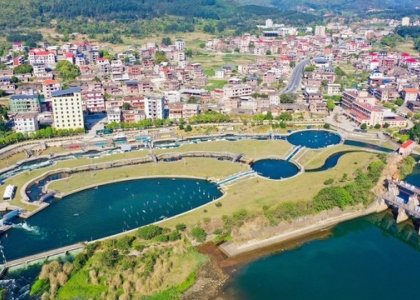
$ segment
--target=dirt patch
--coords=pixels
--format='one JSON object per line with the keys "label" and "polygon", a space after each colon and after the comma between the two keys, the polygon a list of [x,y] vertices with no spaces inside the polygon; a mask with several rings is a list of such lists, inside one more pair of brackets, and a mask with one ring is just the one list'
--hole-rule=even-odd
{"label": "dirt patch", "polygon": [[216,299],[221,300],[225,298],[216,297],[220,289],[228,278],[228,274],[220,267],[220,263],[227,259],[214,243],[211,242],[197,247],[199,252],[208,256],[209,260],[198,272],[195,284],[185,292],[181,299],[186,300],[194,300],[198,299],[202,300],[211,299]]}

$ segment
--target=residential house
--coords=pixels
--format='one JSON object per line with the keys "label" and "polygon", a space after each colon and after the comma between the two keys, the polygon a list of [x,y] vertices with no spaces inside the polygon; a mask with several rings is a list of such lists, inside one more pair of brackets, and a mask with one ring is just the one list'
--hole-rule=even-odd
{"label": "residential house", "polygon": [[35,133],[38,129],[39,131],[38,119],[37,121],[38,112],[31,111],[28,111],[24,112],[18,112],[13,118],[14,123],[15,127],[15,131],[19,133]]}
{"label": "residential house", "polygon": [[82,104],[81,89],[80,87],[63,90],[55,91],[51,92],[52,100],[52,105],[54,117],[54,127],[58,129],[75,129],[84,127],[84,120]]}
{"label": "residential house", "polygon": [[9,100],[9,105],[11,113],[12,112],[25,112],[29,111],[34,112],[39,112],[41,111],[40,100],[40,95],[36,94],[29,95],[23,94],[19,95],[12,95]]}

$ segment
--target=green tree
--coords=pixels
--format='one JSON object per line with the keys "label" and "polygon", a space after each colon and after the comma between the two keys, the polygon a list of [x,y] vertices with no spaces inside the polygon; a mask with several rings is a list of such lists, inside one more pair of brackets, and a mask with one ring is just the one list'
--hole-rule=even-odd
{"label": "green tree", "polygon": [[16,74],[23,74],[32,73],[33,71],[33,66],[31,65],[19,65],[13,69],[13,73]]}
{"label": "green tree", "polygon": [[328,123],[324,123],[323,128],[326,129],[330,129],[330,124]]}
{"label": "green tree", "polygon": [[130,64],[130,58],[129,57],[125,57],[124,59],[124,63],[128,64],[129,62]]}
{"label": "green tree", "polygon": [[266,53],[266,55],[272,55],[272,54],[271,50],[267,50]]}
{"label": "green tree", "polygon": [[374,128],[376,129],[380,129],[381,127],[381,125],[379,123],[375,125]]}
{"label": "green tree", "polygon": [[193,51],[190,49],[186,49],[184,52],[184,54],[188,57],[192,57],[193,55]]}
{"label": "green tree", "polygon": [[103,265],[110,268],[114,267],[116,263],[117,263],[119,258],[119,254],[118,250],[112,249],[113,248],[108,248],[101,252],[99,258],[99,262]]}
{"label": "green tree", "polygon": [[70,62],[66,60],[57,62],[56,69],[58,72],[59,70],[60,76],[63,80],[72,80],[74,79],[81,74],[80,71],[79,67],[78,67],[74,65]]}
{"label": "green tree", "polygon": [[185,132],[189,132],[193,130],[192,129],[191,125],[188,124],[185,128]]}
{"label": "green tree", "polygon": [[148,240],[149,240],[161,234],[162,234],[163,229],[161,227],[154,225],[149,225],[138,229],[137,232],[137,236],[138,236],[143,239]]}
{"label": "green tree", "polygon": [[404,104],[404,100],[402,98],[398,98],[395,102],[396,105],[401,106]]}
{"label": "green tree", "polygon": [[296,62],[294,61],[290,61],[289,66],[291,67],[289,68],[294,68],[296,66]]}
{"label": "green tree", "polygon": [[154,62],[155,64],[159,64],[163,62],[168,62],[169,60],[166,56],[165,52],[161,51],[156,51],[154,58]]}
{"label": "green tree", "polygon": [[296,94],[284,93],[286,94],[281,94],[280,98],[280,102],[283,103],[294,103],[297,98],[297,95]]}
{"label": "green tree", "polygon": [[183,223],[177,223],[175,227],[177,231],[185,231],[185,230],[187,226]]}
{"label": "green tree", "polygon": [[333,99],[328,99],[327,102],[327,106],[328,110],[333,111],[335,107],[335,104]]}
{"label": "green tree", "polygon": [[204,49],[206,44],[203,42],[202,41],[199,45],[199,47],[203,49],[203,47]]}
{"label": "green tree", "polygon": [[19,81],[19,80],[16,76],[12,76],[10,80],[11,83],[18,83]]}
{"label": "green tree", "polygon": [[131,104],[127,102],[124,102],[122,107],[124,111],[125,110],[130,110],[131,108]]}
{"label": "green tree", "polygon": [[192,104],[196,104],[198,103],[198,99],[194,96],[191,96],[187,101],[187,103]]}
{"label": "green tree", "polygon": [[367,128],[367,124],[365,123],[363,123],[360,128],[363,130],[366,130]]}
{"label": "green tree", "polygon": [[161,43],[167,46],[172,45],[172,42],[170,37],[166,37],[162,38],[162,39]]}
{"label": "green tree", "polygon": [[207,233],[200,227],[194,227],[191,231],[191,235],[199,242],[204,242],[207,236]]}

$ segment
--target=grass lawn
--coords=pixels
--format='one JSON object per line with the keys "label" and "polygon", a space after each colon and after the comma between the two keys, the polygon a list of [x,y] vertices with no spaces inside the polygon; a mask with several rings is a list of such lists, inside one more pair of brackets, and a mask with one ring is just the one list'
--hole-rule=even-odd
{"label": "grass lawn", "polygon": [[419,55],[419,53],[418,51],[414,49],[414,41],[412,40],[401,43],[398,43],[395,48],[395,50],[408,53],[412,55],[417,56]]}
{"label": "grass lawn", "polygon": [[0,169],[7,168],[5,167],[11,166],[16,163],[27,158],[27,155],[24,153],[26,152],[20,152],[10,156],[6,159],[1,159],[0,162]]}
{"label": "grass lawn", "polygon": [[294,146],[282,140],[271,140],[267,141],[251,140],[243,140],[235,142],[227,141],[222,141],[204,142],[196,144],[192,144],[184,145],[178,148],[174,149],[169,149],[172,151],[168,151],[168,149],[155,149],[152,151],[156,154],[171,152],[201,151],[229,152],[236,153],[241,153],[249,157],[259,158],[266,157],[272,155],[282,156]]}
{"label": "grass lawn", "polygon": [[83,173],[75,174],[66,179],[52,182],[49,186],[50,189],[58,190],[65,193],[70,192],[80,187],[125,178],[147,176],[176,176],[180,175],[191,176],[196,176],[204,178],[208,177],[219,178],[224,178],[230,175],[238,172],[247,170],[247,166],[226,161],[219,161],[215,159],[207,158],[187,158],[180,161],[172,162],[160,162],[156,164],[151,163],[142,165],[111,169],[99,171],[92,173]]}
{"label": "grass lawn", "polygon": [[356,150],[360,151],[363,150],[359,147],[344,145],[338,145],[322,149],[309,149],[303,152],[304,154],[296,157],[297,161],[303,165],[307,169],[312,169],[317,168],[322,166],[327,158],[331,155],[338,152]]}
{"label": "grass lawn", "polygon": [[215,89],[221,89],[227,84],[227,80],[209,80],[209,81],[208,85],[204,87],[204,89],[211,91]]}
{"label": "grass lawn", "polygon": [[254,212],[262,209],[263,205],[271,206],[279,203],[283,201],[310,201],[319,190],[325,187],[323,182],[330,178],[341,178],[344,173],[348,174],[349,180],[353,179],[353,175],[358,168],[365,168],[375,159],[375,155],[371,153],[359,152],[361,153],[350,153],[343,156],[339,161],[336,167],[316,174],[310,173],[304,173],[296,177],[287,180],[279,181],[275,181],[257,177],[228,186],[227,195],[221,200],[222,206],[218,207],[211,203],[205,207],[206,211],[202,210],[196,210],[176,218],[164,221],[161,226],[172,227],[179,223],[184,223],[188,225],[193,225],[197,224],[205,218],[213,218],[218,219],[223,215],[230,215],[234,212],[244,208],[250,212]]}

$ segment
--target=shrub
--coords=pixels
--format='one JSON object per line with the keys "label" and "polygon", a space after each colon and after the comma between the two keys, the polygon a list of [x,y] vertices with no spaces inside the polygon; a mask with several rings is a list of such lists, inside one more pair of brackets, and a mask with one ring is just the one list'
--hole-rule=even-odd
{"label": "shrub", "polygon": [[330,129],[330,124],[328,123],[324,123],[323,128],[326,129]]}
{"label": "shrub", "polygon": [[152,239],[156,242],[166,242],[170,239],[169,238],[168,236],[164,234],[161,234],[156,236]]}
{"label": "shrub", "polygon": [[218,235],[222,234],[222,230],[221,229],[217,229],[215,230],[214,230],[213,234]]}
{"label": "shrub", "polygon": [[329,185],[333,183],[334,181],[334,179],[332,178],[330,178],[324,181],[324,185]]}
{"label": "shrub", "polygon": [[170,233],[169,238],[170,241],[173,241],[181,239],[181,235],[178,231],[174,231]]}
{"label": "shrub", "polygon": [[117,240],[116,247],[121,250],[126,250],[130,249],[135,238],[136,237],[130,236],[123,236]]}
{"label": "shrub", "polygon": [[175,227],[177,231],[184,231],[186,229],[186,225],[183,223],[177,223]]}
{"label": "shrub", "polygon": [[222,205],[223,204],[219,201],[220,202],[216,202],[215,205],[217,207],[221,207]]}
{"label": "shrub", "polygon": [[149,225],[138,229],[137,234],[140,238],[147,240],[149,240],[161,234],[162,234],[163,229],[161,227],[154,225]]}
{"label": "shrub", "polygon": [[203,220],[205,224],[206,222],[206,224],[210,222],[212,220],[208,217],[205,217]]}
{"label": "shrub", "polygon": [[203,229],[199,227],[196,227],[191,230],[191,235],[199,242],[204,242],[207,236],[207,234]]}

